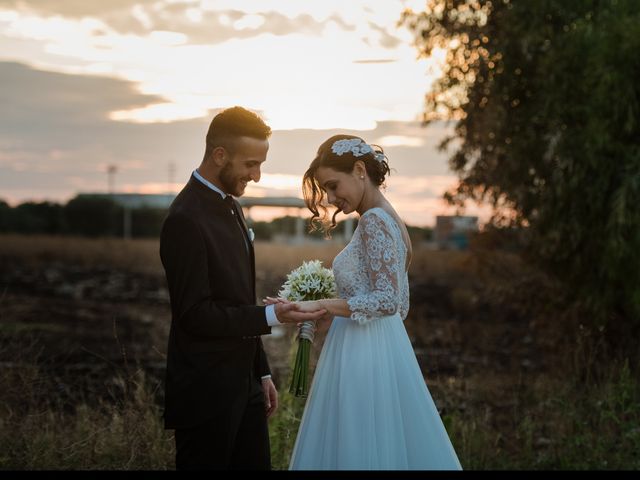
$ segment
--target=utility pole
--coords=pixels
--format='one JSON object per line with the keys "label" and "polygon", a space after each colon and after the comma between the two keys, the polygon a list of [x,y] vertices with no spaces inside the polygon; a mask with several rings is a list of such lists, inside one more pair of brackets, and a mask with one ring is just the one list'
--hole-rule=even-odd
{"label": "utility pole", "polygon": [[108,179],[108,193],[112,196],[115,192],[115,175],[117,171],[117,166],[115,165],[108,165],[107,167]]}
{"label": "utility pole", "polygon": [[168,166],[168,184],[167,193],[171,194],[172,193],[173,193],[175,181],[175,175],[176,167],[174,162],[170,162]]}
{"label": "utility pole", "polygon": [[[128,240],[131,236],[131,212],[128,206],[125,203],[123,206],[123,237]],[[111,197],[115,197],[115,175],[117,172],[117,166],[113,164],[107,165],[108,181],[108,193]],[[115,198],[112,199],[115,201]]]}

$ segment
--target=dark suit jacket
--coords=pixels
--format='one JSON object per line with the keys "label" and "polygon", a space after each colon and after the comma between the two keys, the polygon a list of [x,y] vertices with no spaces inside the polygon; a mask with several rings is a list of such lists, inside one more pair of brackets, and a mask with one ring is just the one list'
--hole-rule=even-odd
{"label": "dark suit jacket", "polygon": [[[265,307],[256,305],[254,252],[252,244],[222,197],[192,176],[187,184],[172,203],[163,225],[160,240],[160,254],[169,287],[172,316],[167,355],[164,420],[166,428],[182,428],[196,425],[212,418],[216,411],[227,411],[233,403],[248,398],[251,380],[271,373],[259,335],[271,333],[265,317]],[[236,201],[237,210],[242,216],[242,210]]]}

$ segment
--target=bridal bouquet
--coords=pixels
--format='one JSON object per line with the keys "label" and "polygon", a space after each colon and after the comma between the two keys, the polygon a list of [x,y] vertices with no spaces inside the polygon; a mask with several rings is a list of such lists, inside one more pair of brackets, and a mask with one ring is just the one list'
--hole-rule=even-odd
{"label": "bridal bouquet", "polygon": [[[334,298],[336,294],[336,287],[333,272],[329,269],[322,267],[322,261],[315,260],[304,263],[287,275],[287,279],[279,293],[280,297],[292,301],[299,301],[318,300],[328,298]],[[298,334],[298,348],[294,365],[292,380],[289,391],[298,397],[307,397],[309,385],[308,376],[310,347],[314,340],[315,328],[315,322],[302,322]]]}

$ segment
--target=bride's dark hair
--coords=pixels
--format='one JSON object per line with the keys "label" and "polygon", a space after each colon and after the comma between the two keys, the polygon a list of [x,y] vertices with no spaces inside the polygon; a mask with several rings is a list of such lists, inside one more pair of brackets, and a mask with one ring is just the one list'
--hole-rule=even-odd
{"label": "bride's dark hair", "polygon": [[[307,207],[313,214],[310,220],[310,231],[323,229],[328,234],[336,225],[336,217],[340,210],[336,209],[329,222],[329,217],[326,199],[326,194],[315,178],[315,174],[319,167],[327,167],[343,173],[351,173],[357,160],[363,161],[370,181],[378,187],[383,186],[386,176],[391,172],[386,157],[382,148],[377,145],[370,145],[374,151],[356,157],[352,152],[348,151],[338,155],[332,151],[333,144],[337,141],[347,139],[358,139],[364,142],[362,138],[353,135],[339,134],[331,137],[321,144],[314,159],[305,173],[303,177],[302,187],[304,200]],[[382,156],[381,161],[375,158]]]}

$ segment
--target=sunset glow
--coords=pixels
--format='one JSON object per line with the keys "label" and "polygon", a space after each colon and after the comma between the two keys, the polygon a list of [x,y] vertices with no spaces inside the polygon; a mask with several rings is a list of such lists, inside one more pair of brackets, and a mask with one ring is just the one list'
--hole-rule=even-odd
{"label": "sunset glow", "polygon": [[[417,61],[408,32],[395,26],[404,2],[398,1],[379,2],[375,9],[366,10],[367,2],[242,2],[244,14],[234,21],[224,10],[238,8],[236,2],[186,2],[161,1],[151,5],[133,4],[128,12],[134,20],[129,32],[111,25],[108,18],[90,17],[71,18],[57,14],[47,16],[31,9],[0,10],[0,26],[5,36],[15,41],[37,43],[39,51],[1,51],[2,55],[26,62],[35,67],[76,74],[104,73],[135,82],[142,93],[161,96],[164,101],[126,110],[117,110],[109,113],[112,120],[150,123],[204,117],[209,110],[244,103],[261,112],[275,129],[308,128],[343,128],[372,129],[376,120],[415,120],[421,109],[421,97],[434,77],[426,77],[427,60]],[[213,28],[216,24],[228,28],[230,37],[206,42],[194,41],[192,30],[205,31],[205,21]],[[292,24],[269,32],[268,16],[276,12]],[[185,6],[174,19],[168,16],[172,6]],[[300,31],[294,28],[300,16],[304,16]]]}
{"label": "sunset glow", "polygon": [[[397,195],[398,209],[418,225],[433,222],[434,203],[421,203],[420,194],[431,196],[438,175],[448,175],[445,156],[434,148],[447,130],[437,126],[427,131],[418,125],[425,94],[440,71],[442,50],[427,59],[418,59],[410,31],[396,25],[404,8],[423,9],[423,1],[391,0],[326,1],[268,0],[238,2],[227,0],[165,0],[64,2],[27,0],[0,5],[0,65],[7,73],[3,85],[17,116],[8,121],[23,125],[16,133],[0,135],[0,170],[2,198],[12,202],[37,198],[68,199],[79,191],[105,191],[105,165],[117,165],[116,187],[119,191],[147,193],[179,190],[201,159],[205,128],[216,110],[239,104],[258,112],[273,129],[272,146],[261,183],[248,186],[247,195],[263,196],[276,195],[301,196],[300,178],[323,138],[343,130],[358,132],[369,141],[381,145],[400,174],[388,194]],[[412,198],[406,200],[396,192],[411,192]],[[168,178],[167,167],[173,165],[173,178]]]}

